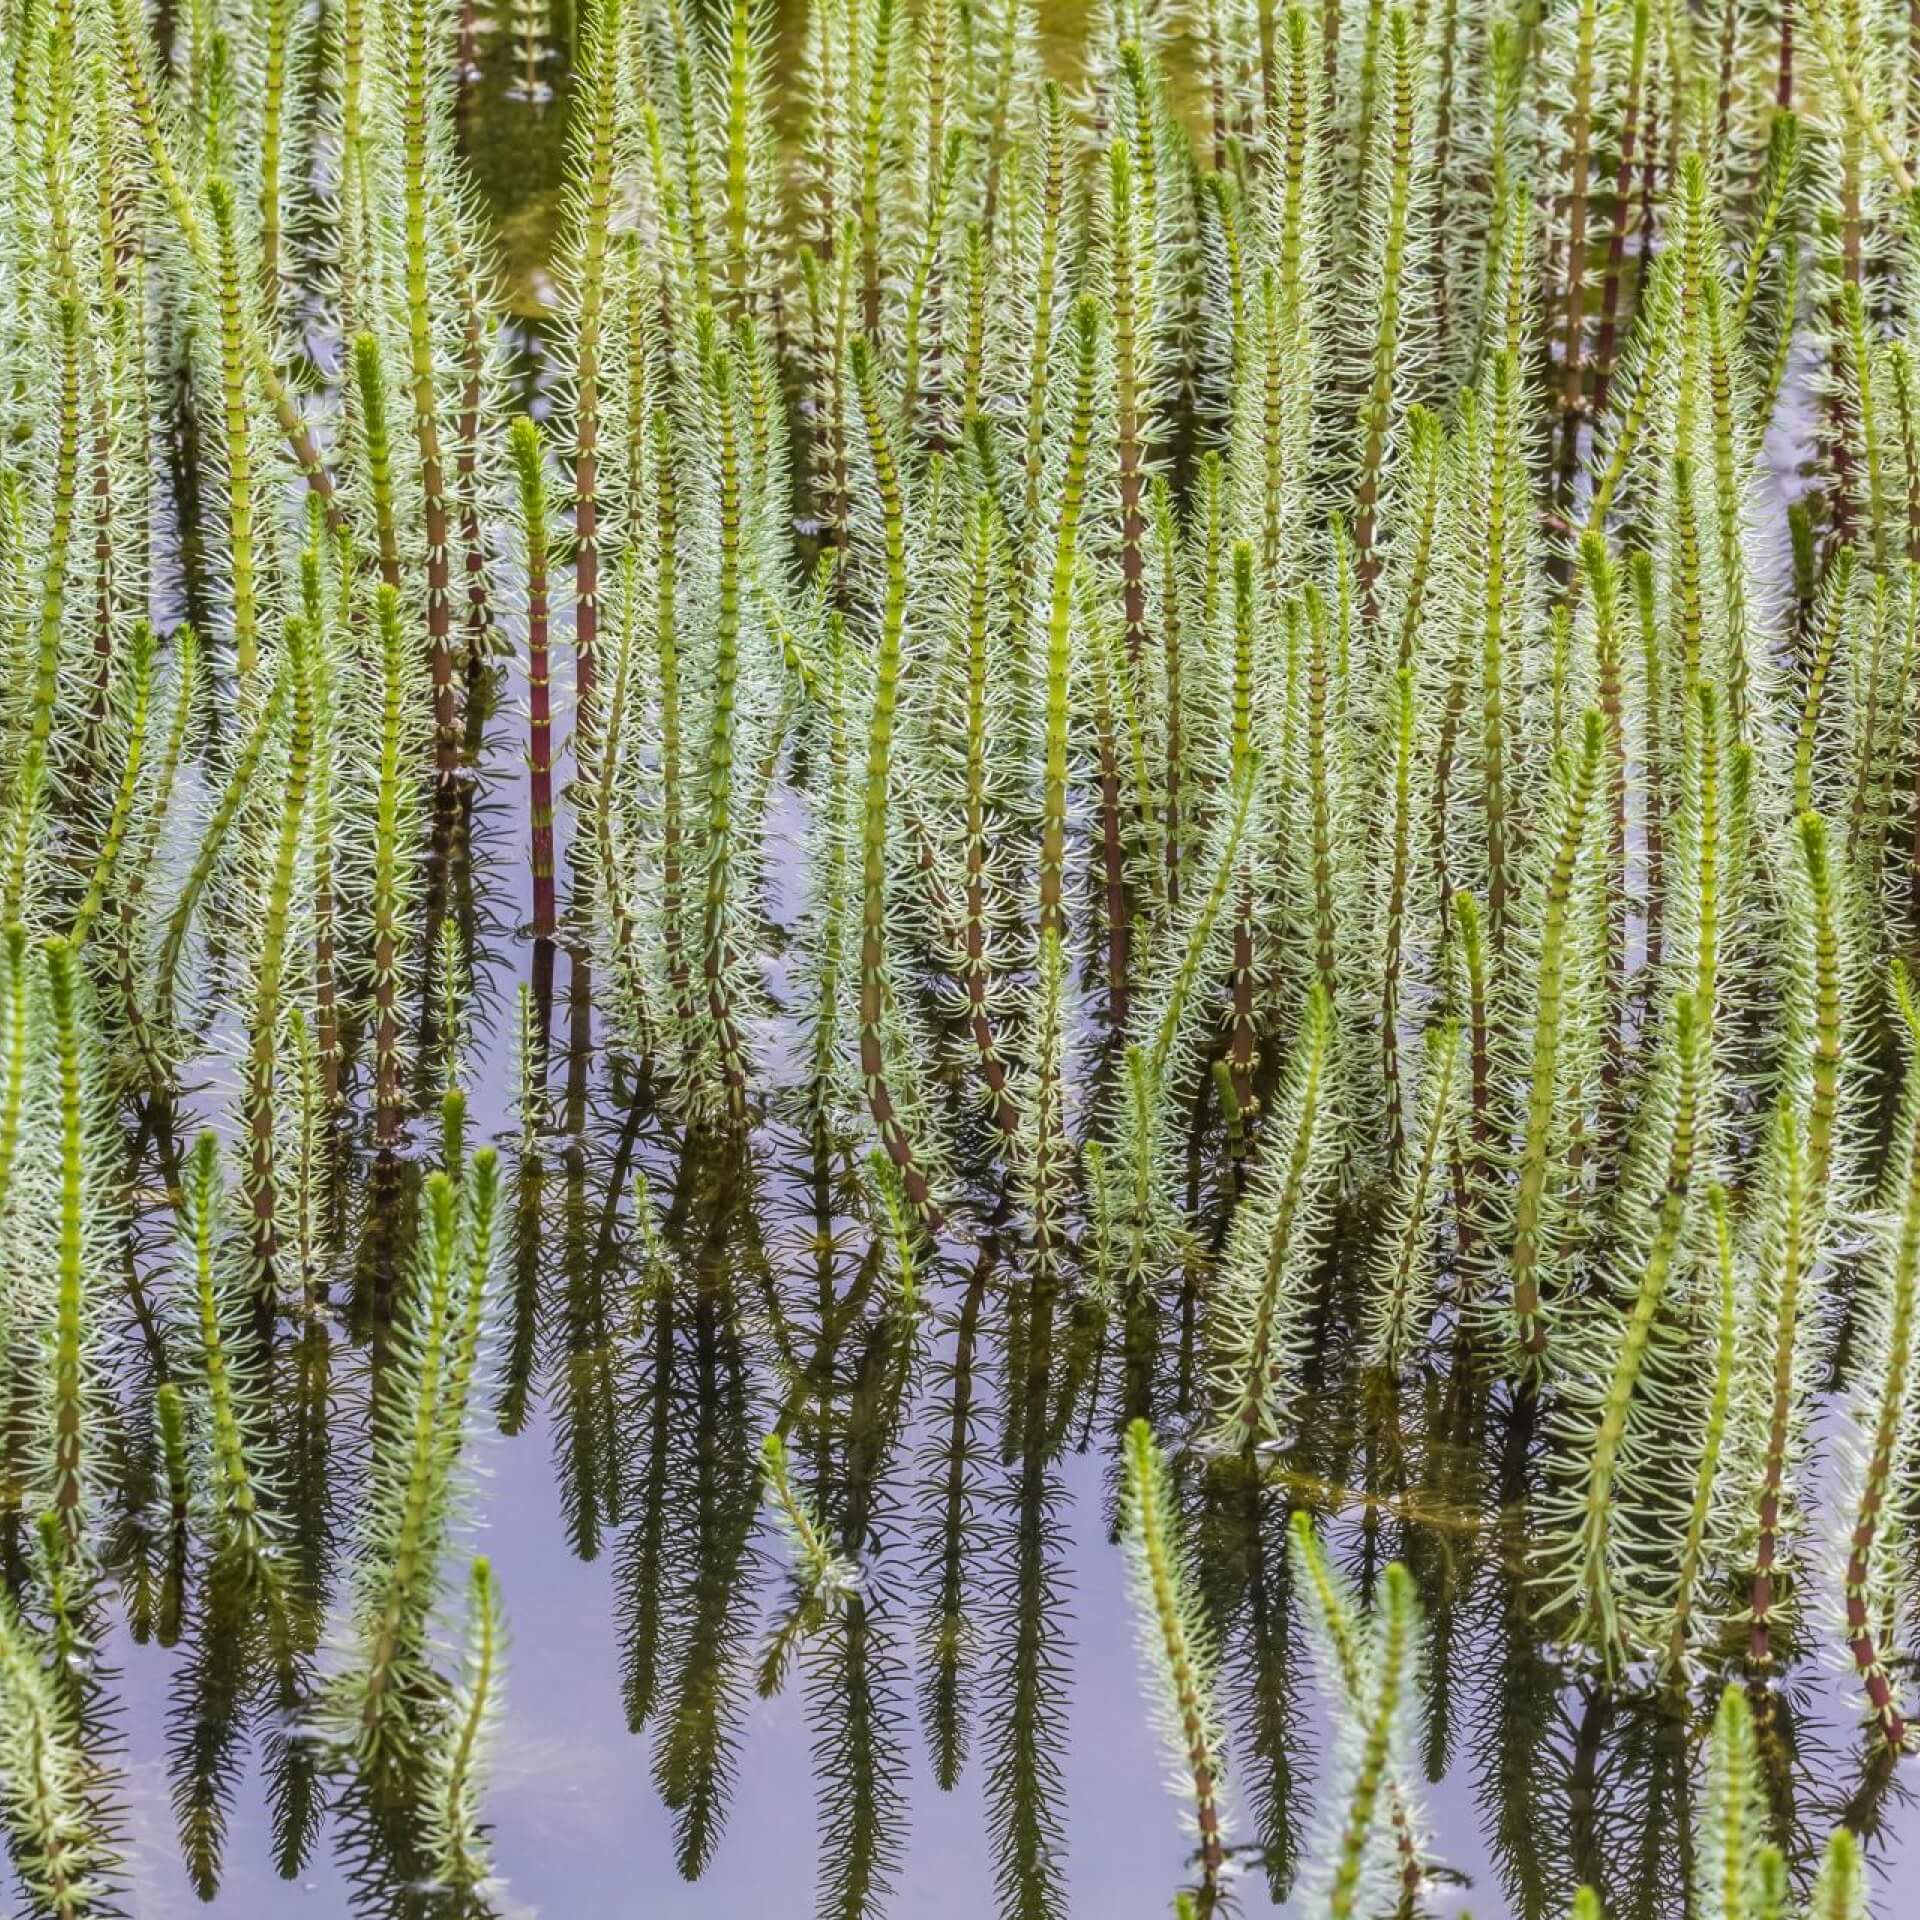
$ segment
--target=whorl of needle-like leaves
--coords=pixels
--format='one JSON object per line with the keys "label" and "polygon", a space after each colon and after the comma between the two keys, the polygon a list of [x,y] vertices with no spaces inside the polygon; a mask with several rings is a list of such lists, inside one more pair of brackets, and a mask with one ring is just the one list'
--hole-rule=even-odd
{"label": "whorl of needle-like leaves", "polygon": [[904,493],[870,344],[864,337],[853,342],[852,360],[883,517],[884,553],[883,598],[869,729],[862,816],[861,920],[858,1039],[861,1079],[874,1126],[915,1210],[930,1229],[942,1221],[922,1151],[908,1133],[890,1077],[886,1049],[886,1014],[891,997],[887,954],[889,822],[892,801],[894,738],[902,672],[908,586]]}
{"label": "whorl of needle-like leaves", "polygon": [[403,0],[388,23],[397,70],[392,79],[402,130],[400,163],[403,233],[401,262],[409,379],[414,422],[425,552],[427,640],[432,679],[436,778],[450,783],[457,766],[456,697],[451,633],[450,563],[452,526],[439,398],[440,365],[435,339],[432,254],[435,176],[446,134],[445,115],[451,77],[435,52],[446,29],[437,0]]}
{"label": "whorl of needle-like leaves", "polygon": [[1768,1809],[1752,1709],[1747,1693],[1738,1685],[1727,1685],[1721,1695],[1710,1734],[1705,1796],[1694,1861],[1692,1890],[1697,1911],[1716,1920],[1785,1912],[1786,1864],[1769,1835]]}
{"label": "whorl of needle-like leaves", "polygon": [[615,1017],[630,1044],[649,1054],[661,1025],[649,963],[652,942],[643,920],[643,903],[628,878],[628,812],[622,787],[630,723],[636,719],[646,681],[638,656],[641,643],[637,553],[631,546],[622,554],[612,670],[604,717],[582,771],[590,785],[584,801],[593,838],[600,917],[619,992]]}
{"label": "whorl of needle-like leaves", "polygon": [[78,1552],[86,1545],[90,1488],[96,1469],[92,1458],[95,1383],[93,1349],[99,1275],[99,1217],[96,1065],[78,958],[66,941],[56,938],[44,943],[44,1024],[40,1029],[36,1126],[45,1144],[36,1156],[35,1201],[47,1210],[45,1253],[53,1284],[43,1335],[44,1505],[59,1527],[67,1549]]}
{"label": "whorl of needle-like leaves", "polygon": [[[1417,1845],[1399,1785],[1410,1777],[1408,1761],[1420,1663],[1419,1615],[1412,1576],[1397,1561],[1386,1569],[1372,1631],[1364,1640],[1341,1604],[1317,1620],[1316,1650],[1335,1727],[1335,1780],[1322,1834],[1312,1854],[1313,1896],[1335,1920],[1347,1920],[1392,1904],[1418,1887]],[[1310,1517],[1303,1512],[1294,1519],[1294,1552],[1306,1568],[1318,1554]],[[1324,1600],[1339,1589],[1315,1587],[1309,1575],[1308,1585]],[[1408,1884],[1410,1846],[1415,1854],[1412,1888]]]}
{"label": "whorl of needle-like leaves", "polygon": [[766,1501],[789,1550],[792,1589],[784,1613],[769,1636],[759,1669],[758,1686],[762,1697],[770,1697],[781,1689],[788,1664],[799,1647],[845,1607],[862,1582],[860,1568],[833,1549],[821,1520],[806,1496],[794,1485],[784,1440],[772,1431],[762,1441],[761,1462]]}
{"label": "whorl of needle-like leaves", "polygon": [[112,886],[119,861],[133,828],[147,746],[155,641],[150,623],[139,620],[127,642],[121,700],[125,709],[122,769],[85,893],[75,911],[68,937],[77,951],[84,946]]}
{"label": "whorl of needle-like leaves", "polygon": [[1076,1151],[1068,1127],[1068,1040],[1065,1010],[1067,961],[1058,935],[1043,929],[1032,997],[1028,1060],[1014,1092],[1021,1123],[1014,1156],[1016,1183],[1032,1233],[1032,1263],[1037,1277],[1051,1280],[1067,1245],[1069,1194]]}
{"label": "whorl of needle-like leaves", "polygon": [[521,414],[511,423],[509,446],[516,482],[526,579],[532,916],[532,930],[536,940],[551,940],[557,931],[553,723],[549,633],[550,608],[548,499],[543,435],[535,419]]}
{"label": "whorl of needle-like leaves", "polygon": [[366,468],[366,486],[374,521],[377,556],[382,582],[399,592],[401,579],[394,487],[394,452],[388,405],[385,367],[380,341],[369,331],[354,334],[350,346],[359,431]]}
{"label": "whorl of needle-like leaves", "polygon": [[1440,1212],[1446,1203],[1449,1166],[1459,1148],[1468,1077],[1462,1026],[1456,1017],[1430,1023],[1424,1038],[1422,1069],[1416,1090],[1414,1123],[1396,1174],[1389,1217],[1376,1254],[1364,1322],[1368,1365],[1398,1372],[1418,1350],[1431,1318]]}
{"label": "whorl of needle-like leaves", "polygon": [[1867,1920],[1869,1883],[1858,1838],[1845,1825],[1836,1828],[1826,1847],[1808,1906],[1809,1920]]}
{"label": "whorl of needle-like leaves", "polygon": [[407,976],[410,944],[407,910],[413,891],[412,839],[417,809],[416,782],[410,752],[409,725],[413,686],[398,592],[383,583],[376,595],[380,655],[380,701],[377,732],[369,938],[375,1050],[374,1083],[375,1137],[381,1147],[392,1147],[399,1138],[406,1097],[401,1050],[401,999]]}
{"label": "whorl of needle-like leaves", "polygon": [[1842,1573],[1844,1636],[1853,1672],[1889,1748],[1899,1750],[1910,1726],[1889,1671],[1888,1633],[1898,1617],[1890,1599],[1894,1568],[1912,1540],[1911,1468],[1920,1433],[1915,1405],[1920,1366],[1920,1150],[1920,1019],[1904,967],[1895,963],[1889,988],[1900,1022],[1907,1067],[1881,1191],[1884,1226],[1876,1233],[1855,1305],[1855,1380],[1848,1444],[1847,1525]]}
{"label": "whorl of needle-like leaves", "polygon": [[736,900],[737,710],[742,622],[743,481],[735,411],[735,361],[730,343],[721,339],[709,320],[702,333],[710,340],[705,357],[708,394],[717,431],[719,476],[719,564],[712,672],[712,708],[706,759],[706,869],[701,938],[701,964],[710,1044],[716,1063],[724,1112],[731,1126],[744,1127],[748,1114],[748,1060],[735,999],[736,946],[735,919],[740,910]]}
{"label": "whorl of needle-like leaves", "polygon": [[487,1558],[477,1557],[470,1568],[464,1668],[449,1705],[444,1728],[428,1757],[424,1818],[437,1880],[458,1892],[472,1892],[490,1877],[489,1851],[481,1815],[493,1737],[502,1707],[506,1632],[496,1579]]}
{"label": "whorl of needle-like leaves", "polygon": [[1324,990],[1317,983],[1310,993],[1285,1081],[1263,1128],[1261,1165],[1234,1219],[1219,1283],[1214,1316],[1214,1434],[1217,1445],[1242,1450],[1277,1436],[1284,1418],[1286,1381],[1297,1366],[1339,1137],[1332,1096],[1333,1011]]}
{"label": "whorl of needle-like leaves", "polygon": [[258,1463],[263,1458],[265,1437],[256,1376],[246,1352],[250,1337],[241,1322],[231,1274],[233,1254],[225,1239],[226,1195],[217,1136],[202,1133],[188,1156],[183,1179],[183,1239],[188,1268],[187,1305],[205,1398],[203,1417],[212,1512],[215,1575],[256,1604],[279,1604],[280,1573],[274,1558],[273,1522]]}
{"label": "whorl of needle-like leaves", "polygon": [[200,901],[212,880],[230,832],[248,800],[252,784],[272,743],[283,708],[291,696],[291,658],[283,654],[266,699],[262,702],[232,764],[231,771],[201,837],[198,854],[169,915],[157,963],[157,1007],[162,1019],[171,1023],[175,1016],[177,975],[182,954]]}
{"label": "whorl of needle-like leaves", "polygon": [[1562,1127],[1560,1058],[1565,1032],[1577,889],[1587,847],[1589,818],[1600,769],[1605,730],[1599,712],[1590,712],[1584,721],[1580,754],[1565,788],[1549,841],[1553,853],[1541,888],[1539,946],[1535,967],[1526,1097],[1512,1210],[1509,1268],[1511,1332],[1524,1366],[1537,1366],[1547,1349],[1547,1323],[1543,1311],[1543,1282],[1552,1271],[1549,1226],[1555,1153]]}
{"label": "whorl of needle-like leaves", "polygon": [[1692,1456],[1692,1481],[1677,1568],[1669,1581],[1657,1634],[1659,1663],[1669,1675],[1684,1675],[1693,1661],[1695,1637],[1706,1637],[1714,1623],[1702,1617],[1711,1569],[1726,1562],[1733,1524],[1725,1465],[1736,1406],[1740,1305],[1728,1196],[1717,1182],[1707,1192],[1712,1245],[1704,1260],[1710,1271],[1709,1309],[1702,1317],[1712,1334],[1711,1343],[1681,1389],[1691,1425],[1699,1427],[1698,1449]]}
{"label": "whorl of needle-like leaves", "polygon": [[105,1876],[113,1860],[99,1827],[91,1793],[94,1777],[73,1712],[71,1693],[49,1669],[50,1652],[25,1622],[10,1594],[0,1594],[0,1791],[19,1869],[34,1901],[56,1920],[76,1920],[105,1911]]}
{"label": "whorl of needle-like leaves", "polygon": [[1663,1557],[1659,1495],[1669,1484],[1666,1427],[1674,1412],[1671,1346],[1660,1337],[1668,1295],[1684,1281],[1696,1162],[1706,1027],[1692,995],[1683,993],[1673,1005],[1671,1110],[1658,1121],[1666,1142],[1663,1175],[1650,1225],[1634,1263],[1621,1276],[1625,1300],[1600,1307],[1572,1339],[1578,1354],[1555,1359],[1562,1400],[1562,1482],[1550,1504],[1550,1531],[1541,1553],[1541,1581],[1549,1608],[1570,1608],[1569,1638],[1590,1648],[1610,1671],[1617,1667],[1636,1628],[1635,1603],[1642,1600],[1650,1569]]}
{"label": "whorl of needle-like leaves", "polygon": [[1217,1657],[1186,1548],[1165,1460],[1145,1419],[1135,1419],[1126,1431],[1122,1523],[1139,1645],[1147,1671],[1149,1698],[1173,1766],[1175,1791],[1189,1803],[1197,1836],[1203,1900],[1210,1912],[1219,1896],[1227,1840],[1223,1740],[1214,1704]]}
{"label": "whorl of needle-like leaves", "polygon": [[250,437],[249,373],[245,313],[247,296],[237,241],[233,189],[225,177],[214,175],[205,188],[214,228],[220,347],[220,379],[223,407],[224,460],[227,484],[226,517],[227,559],[236,668],[243,680],[254,673],[259,660],[259,610],[254,539],[253,458]]}
{"label": "whorl of needle-like leaves", "polygon": [[257,952],[254,1000],[242,1098],[242,1112],[248,1136],[245,1187],[251,1214],[251,1246],[256,1291],[264,1312],[270,1312],[278,1247],[280,1200],[277,1175],[277,1086],[283,985],[313,759],[313,706],[310,638],[303,619],[293,617],[284,625],[284,674],[291,687],[290,720]]}
{"label": "whorl of needle-like leaves", "polygon": [[1073,346],[1073,397],[1064,473],[1053,535],[1052,582],[1046,613],[1043,782],[1039,879],[1039,919],[1042,936],[1065,937],[1065,888],[1069,748],[1071,633],[1080,521],[1085,502],[1087,465],[1092,428],[1094,384],[1101,333],[1100,309],[1089,296],[1075,303],[1071,318]]}
{"label": "whorl of needle-like leaves", "polygon": [[[189,179],[176,160],[164,109],[152,74],[150,40],[134,0],[110,0],[111,30],[119,81],[151,170],[189,264],[205,293],[218,300],[217,259],[208,241]],[[307,484],[333,512],[334,479],[259,327],[247,313],[241,324],[248,358]]]}
{"label": "whorl of needle-like leaves", "polygon": [[6,794],[4,896],[0,900],[0,921],[10,925],[27,918],[32,863],[49,776],[49,750],[54,728],[65,615],[68,552],[72,534],[81,415],[79,394],[84,325],[79,302],[69,296],[59,303],[58,439],[51,488],[53,508],[43,566],[27,728]]}
{"label": "whorl of needle-like leaves", "polygon": [[[1292,1568],[1307,1598],[1307,1610],[1323,1684],[1333,1700],[1336,1726],[1345,1732],[1365,1709],[1372,1675],[1374,1651],[1367,1643],[1366,1621],[1357,1596],[1329,1561],[1311,1515],[1300,1508],[1290,1522],[1288,1547]],[[1396,1755],[1385,1788],[1397,1875],[1403,1899],[1416,1892],[1423,1878],[1422,1845],[1413,1780]],[[1330,1864],[1322,1857],[1321,1871],[1330,1871]]]}
{"label": "whorl of needle-like leaves", "polygon": [[0,1235],[11,1235],[17,1190],[16,1179],[31,1069],[43,1045],[45,1032],[38,973],[26,928],[15,923],[0,936]]}
{"label": "whorl of needle-like leaves", "polygon": [[334,1715],[370,1785],[382,1789],[403,1777],[432,1730],[433,1692],[430,1686],[430,1626],[441,1583],[440,1561],[454,1518],[470,1385],[481,1335],[498,1192],[497,1169],[490,1149],[481,1151],[464,1180],[439,1171],[428,1176],[407,1300],[378,1404],[371,1491],[364,1520],[354,1652],[333,1688]]}

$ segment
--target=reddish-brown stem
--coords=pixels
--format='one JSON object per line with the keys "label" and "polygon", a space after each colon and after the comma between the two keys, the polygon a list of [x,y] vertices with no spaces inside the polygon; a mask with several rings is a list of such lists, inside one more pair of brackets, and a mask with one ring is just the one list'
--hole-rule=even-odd
{"label": "reddish-brown stem", "polygon": [[528,599],[529,754],[531,820],[532,922],[535,939],[553,939],[557,926],[555,883],[551,688],[549,674],[549,592],[544,558],[529,562]]}

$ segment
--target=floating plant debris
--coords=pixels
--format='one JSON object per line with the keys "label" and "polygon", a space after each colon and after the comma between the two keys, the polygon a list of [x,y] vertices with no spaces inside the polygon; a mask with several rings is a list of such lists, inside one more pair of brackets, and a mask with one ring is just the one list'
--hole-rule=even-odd
{"label": "floating plant debris", "polygon": [[[744,1846],[768,1911],[796,1911],[805,1873],[734,1806],[805,1731],[822,1915],[934,1912],[911,1836],[929,1799],[972,1794],[977,1881],[950,1910],[1049,1920],[1086,1906],[1087,1851],[1165,1831],[1158,1871],[1094,1902],[1127,1913],[1845,1920],[1912,1911],[1920,1549],[1920,14],[1885,0],[1119,0],[1084,11],[1022,0],[10,0],[0,230],[0,1816],[21,1912],[264,1911],[263,1883],[376,1917],[695,1910]],[[568,1734],[597,1773],[594,1830],[538,1847],[539,1738],[559,1672],[590,1692]],[[1117,1786],[1158,1726],[1174,1808]],[[1132,1609],[1147,1699],[1098,1627]]]}

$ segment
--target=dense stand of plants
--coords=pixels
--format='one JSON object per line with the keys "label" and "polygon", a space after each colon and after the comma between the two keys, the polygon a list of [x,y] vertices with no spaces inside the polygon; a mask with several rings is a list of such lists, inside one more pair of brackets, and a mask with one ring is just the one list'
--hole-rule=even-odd
{"label": "dense stand of plants", "polygon": [[[591,0],[552,61],[546,8],[511,9],[518,110],[566,116],[554,310],[531,342],[510,325],[461,132],[477,39],[471,5],[12,0],[0,241],[0,1813],[28,1901],[62,1917],[112,1908],[127,1767],[104,1652],[124,1630],[178,1649],[169,1776],[188,1873],[212,1897],[255,1735],[280,1870],[296,1876],[329,1819],[371,1912],[488,1911],[485,1766],[516,1569],[472,1560],[463,1660],[440,1647],[481,1422],[517,1434],[548,1400],[574,1550],[615,1549],[628,1705],[694,1875],[718,1843],[748,1696],[803,1675],[821,1785],[823,1912],[880,1911],[903,1846],[909,1695],[944,1788],[979,1749],[1003,1910],[1063,1913],[1064,1493],[1072,1453],[1106,1454],[1205,1915],[1246,1871],[1318,1913],[1415,1913],[1448,1854],[1419,1801],[1468,1737],[1512,1910],[1854,1916],[1913,1710],[1920,1565],[1920,719],[1920,17],[1885,0],[1423,0],[1097,7],[1070,50],[1022,0],[811,0],[776,80],[766,0]],[[1847,1800],[1814,1785],[1823,1667],[1864,1726]],[[765,1645],[744,1630],[763,1497],[792,1551]],[[1595,1755],[1630,1726],[1646,1819],[1596,1815]],[[465,1086],[515,1053],[503,1149],[470,1143]],[[1337,1739],[1309,1795],[1299,1671],[1310,1642]],[[1452,1644],[1473,1623],[1486,1736],[1466,1734]],[[501,745],[525,728],[524,832],[500,824]],[[503,909],[531,946],[515,1016],[497,1005]]]}

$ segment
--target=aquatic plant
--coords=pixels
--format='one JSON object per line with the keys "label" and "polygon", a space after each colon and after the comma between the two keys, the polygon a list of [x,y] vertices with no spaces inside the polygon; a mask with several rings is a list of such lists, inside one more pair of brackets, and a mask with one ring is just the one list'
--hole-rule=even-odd
{"label": "aquatic plant", "polygon": [[536,1002],[544,1010],[552,1001],[552,945],[558,926],[555,861],[552,703],[549,628],[550,609],[548,516],[544,443],[538,423],[523,414],[513,422],[510,441],[519,495],[520,522],[527,581],[527,681],[529,692],[530,868],[533,886],[531,924],[534,937],[546,959],[546,977],[534,983]]}
{"label": "aquatic plant", "polygon": [[1902,1024],[1907,1067],[1885,1178],[1884,1211],[1888,1222],[1874,1250],[1857,1326],[1863,1359],[1853,1414],[1856,1439],[1848,1460],[1850,1529],[1843,1581],[1846,1645],[1870,1711],[1893,1749],[1904,1745],[1907,1725],[1888,1672],[1886,1640],[1895,1616],[1881,1589],[1886,1551],[1910,1522],[1897,1488],[1903,1479],[1902,1456],[1914,1444],[1915,1340],[1920,1297],[1920,1083],[1912,1064],[1920,1044],[1920,1019],[1904,969],[1896,965],[1889,987]]}
{"label": "aquatic plant", "polygon": [[1211,1636],[1200,1610],[1186,1552],[1175,1531],[1177,1520],[1165,1464],[1145,1420],[1135,1420],[1128,1429],[1124,1528],[1140,1640],[1150,1676],[1149,1691],[1176,1769],[1181,1797],[1191,1797],[1199,1847],[1199,1911],[1211,1913],[1220,1899],[1228,1829],[1223,1804],[1225,1769],[1212,1699],[1215,1657]]}
{"label": "aquatic plant", "polygon": [[505,1631],[497,1585],[488,1560],[479,1556],[470,1568],[465,1667],[447,1717],[447,1729],[429,1759],[428,1831],[439,1881],[459,1892],[471,1892],[488,1878],[488,1855],[479,1809],[483,1795],[489,1751],[500,1715]]}
{"label": "aquatic plant", "polygon": [[32,1898],[58,1920],[75,1920],[105,1910],[110,1899],[107,1881],[114,1860],[90,1803],[92,1773],[67,1693],[48,1671],[47,1652],[10,1597],[0,1597],[0,1745],[7,1753],[7,1818],[18,1867]]}
{"label": "aquatic plant", "polygon": [[1424,1339],[1431,1315],[1439,1213],[1444,1205],[1447,1167],[1458,1147],[1466,1078],[1461,1029],[1457,1020],[1443,1019],[1430,1026],[1425,1037],[1422,1070],[1417,1086],[1416,1122],[1393,1198],[1393,1228],[1383,1239],[1368,1316],[1367,1337],[1370,1362],[1393,1372]]}
{"label": "aquatic plant", "polygon": [[272,1489],[261,1469],[265,1442],[259,1382],[244,1353],[246,1334],[234,1305],[233,1256],[226,1232],[227,1203],[217,1136],[207,1132],[193,1144],[185,1174],[184,1236],[190,1268],[190,1301],[205,1401],[203,1414],[212,1525],[213,1576],[256,1605],[272,1610],[286,1604],[275,1551]]}
{"label": "aquatic plant", "polygon": [[[1473,1765],[1485,1837],[1516,1913],[1652,1909],[1859,1914],[1910,1736],[1920,1139],[1907,975],[1920,933],[1920,486],[1913,23],[1865,0],[1093,7],[1084,18],[1014,0],[611,0],[483,18],[446,0],[241,7],[21,0],[0,25],[0,1694],[6,1826],[35,1908],[99,1906],[120,1648],[175,1647],[167,1767],[189,1874],[211,1895],[257,1754],[282,1871],[333,1833],[369,1906],[491,1900],[481,1781],[518,1535],[473,1570],[464,1674],[435,1645],[481,1399],[504,1437],[550,1428],[568,1549],[616,1567],[624,1691],[690,1874],[719,1846],[760,1681],[795,1672],[818,1777],[822,1911],[880,1913],[902,1861],[914,1701],[944,1790],[977,1765],[1003,1911],[1048,1920],[1067,1905],[1071,1501],[1096,1484],[1127,1552],[1200,1846],[1192,1911],[1223,1907],[1235,1868],[1334,1914],[1414,1910],[1447,1845],[1421,1828],[1419,1782]],[[1864,1697],[1867,1745],[1837,1841],[1802,1789],[1829,1653]],[[496,1162],[466,1080],[511,1099],[512,1217]],[[1714,1719],[1703,1792],[1670,1725]],[[1309,1643],[1326,1680],[1325,1744],[1300,1705]]]}
{"label": "aquatic plant", "polygon": [[[1308,1870],[1332,1914],[1346,1916],[1374,1909],[1397,1886],[1401,1899],[1417,1892],[1420,1880],[1419,1849],[1403,1787],[1420,1653],[1418,1613],[1410,1574],[1397,1562],[1386,1569],[1378,1616],[1363,1646],[1337,1597],[1324,1616],[1322,1632],[1327,1691],[1333,1697],[1339,1734],[1338,1771],[1328,1821]],[[1311,1532],[1303,1517],[1295,1529],[1296,1553],[1311,1555]],[[1323,1596],[1335,1590],[1319,1582]]]}
{"label": "aquatic plant", "polygon": [[359,1562],[360,1588],[355,1656],[334,1684],[335,1711],[365,1777],[378,1789],[404,1780],[433,1728],[419,1722],[433,1695],[426,1691],[429,1625],[440,1583],[439,1566],[457,1497],[456,1476],[466,1439],[467,1406],[484,1313],[498,1193],[497,1163],[491,1149],[480,1149],[465,1173],[436,1172],[427,1179],[421,1237],[389,1377],[379,1405],[371,1500],[363,1521],[368,1547]]}
{"label": "aquatic plant", "polygon": [[1549,1213],[1554,1198],[1556,1138],[1566,1126],[1561,1058],[1569,1009],[1570,945],[1577,936],[1577,896],[1589,843],[1589,814],[1599,774],[1604,729],[1599,714],[1589,713],[1583,725],[1581,752],[1568,780],[1551,839],[1552,854],[1542,889],[1526,1101],[1519,1154],[1519,1177],[1513,1194],[1509,1279],[1513,1338],[1526,1364],[1537,1364],[1548,1345],[1547,1323],[1542,1309],[1543,1271],[1551,1273]]}
{"label": "aquatic plant", "polygon": [[1310,993],[1287,1082],[1262,1130],[1267,1154],[1236,1220],[1226,1254],[1225,1285],[1218,1315],[1218,1433],[1223,1443],[1250,1448],[1278,1432],[1283,1412],[1279,1389],[1299,1358],[1308,1285],[1334,1152],[1337,1118],[1331,1115],[1330,1054],[1334,1044],[1332,1007],[1321,983]]}
{"label": "aquatic plant", "polygon": [[762,1455],[767,1499],[792,1556],[793,1594],[786,1615],[770,1637],[759,1671],[758,1686],[763,1698],[780,1690],[788,1662],[803,1641],[820,1630],[859,1588],[859,1570],[832,1549],[815,1514],[793,1484],[784,1443],[776,1432],[763,1440]]}
{"label": "aquatic plant", "polygon": [[408,860],[417,803],[409,750],[410,676],[398,592],[384,582],[376,593],[379,640],[379,697],[368,944],[375,1055],[373,1100],[376,1141],[385,1148],[397,1144],[405,1108],[402,1059],[401,1004],[411,947],[407,911],[414,892],[412,863]]}

